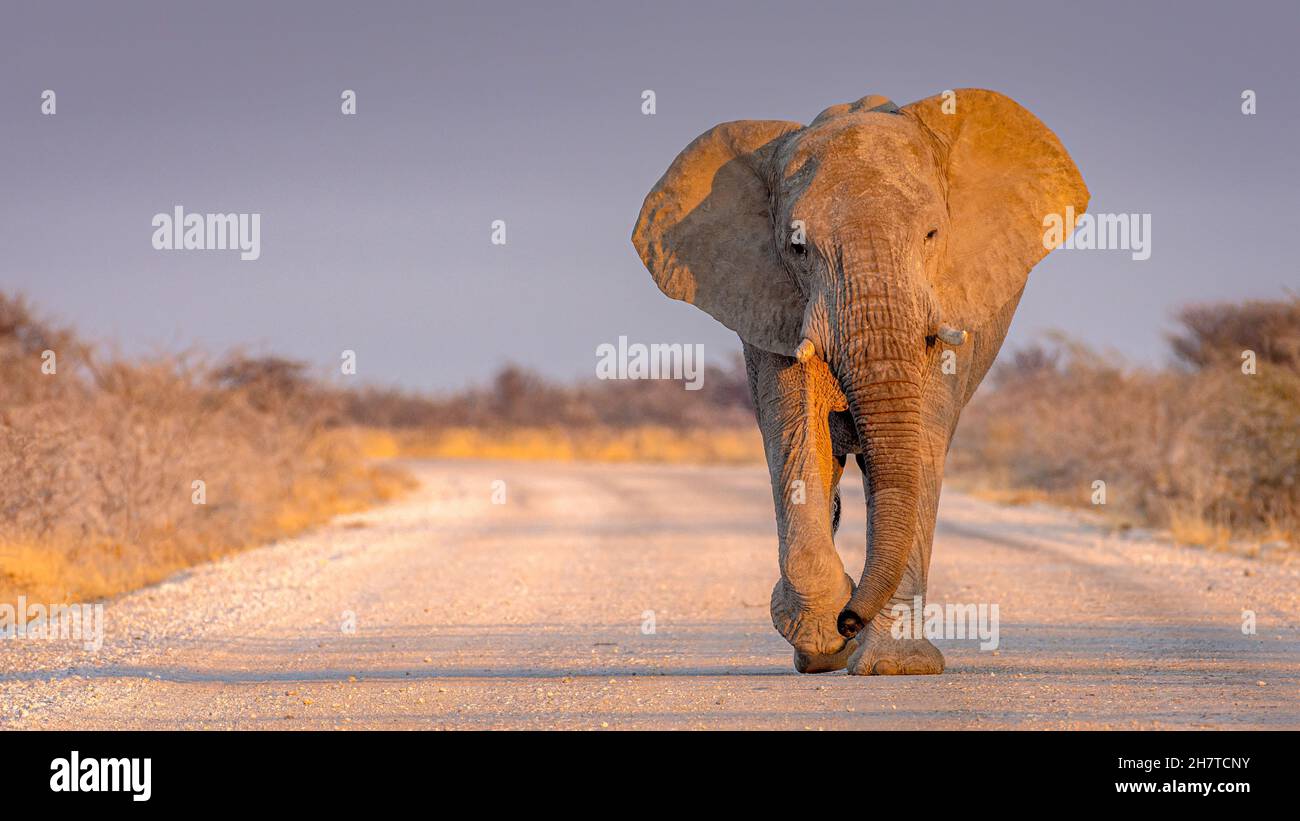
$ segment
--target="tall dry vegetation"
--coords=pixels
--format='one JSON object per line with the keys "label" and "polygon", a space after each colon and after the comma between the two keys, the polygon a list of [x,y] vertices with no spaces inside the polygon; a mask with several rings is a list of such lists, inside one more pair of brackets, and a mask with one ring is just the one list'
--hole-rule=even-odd
{"label": "tall dry vegetation", "polygon": [[[20,596],[52,600],[97,598],[150,583],[180,568],[294,532],[398,493],[406,482],[397,470],[374,467],[366,457],[399,455],[492,458],[684,461],[743,461],[761,458],[761,445],[752,423],[743,365],[708,369],[704,390],[686,392],[680,382],[628,382],[559,386],[519,367],[507,366],[485,387],[439,396],[376,388],[345,389],[311,378],[304,364],[275,357],[251,358],[235,355],[214,363],[193,354],[131,361],[105,355],[71,331],[40,320],[22,299],[0,295],[0,602]],[[194,504],[194,481],[204,482],[205,504]],[[53,373],[44,371],[46,351],[54,352]]]}
{"label": "tall dry vegetation", "polygon": [[[1178,313],[1179,330],[1169,338],[1174,360],[1170,367],[1157,370],[1129,367],[1117,359],[1062,338],[1005,356],[965,413],[949,459],[949,476],[978,487],[1023,493],[1073,504],[1090,504],[1094,480],[1106,481],[1106,510],[1133,522],[1168,527],[1183,541],[1217,546],[1236,538],[1295,542],[1300,526],[1300,299],[1289,300],[1191,306]],[[1243,373],[1243,351],[1254,351],[1256,374]]]}
{"label": "tall dry vegetation", "polygon": [[497,430],[556,426],[570,428],[602,427],[621,428],[655,425],[680,429],[722,428],[755,422],[743,359],[737,354],[722,366],[706,366],[700,390],[686,390],[680,380],[590,380],[568,385],[557,383],[517,365],[507,365],[497,372],[487,385],[441,395],[429,395],[388,389],[364,388],[347,392],[342,399],[344,416],[358,424],[378,428],[449,428],[471,426]]}
{"label": "tall dry vegetation", "polygon": [[[24,301],[0,295],[0,601],[12,601],[17,595],[54,600],[95,598],[152,582],[179,568],[298,530],[397,491],[397,478],[364,465],[358,444],[326,429],[330,408],[308,392],[298,365],[278,360],[232,359],[215,367],[186,357],[162,357],[133,363],[103,356],[72,333],[36,319]],[[205,482],[206,504],[193,504],[194,481]],[[45,351],[53,351],[55,373],[42,372]]]}
{"label": "tall dry vegetation", "polygon": [[700,390],[687,391],[680,380],[584,381],[564,386],[513,364],[502,368],[486,386],[438,396],[372,388],[346,392],[339,397],[342,417],[369,430],[374,453],[425,457],[548,460],[735,463],[763,461],[762,440],[756,428],[743,360],[737,354],[724,366],[707,366]]}
{"label": "tall dry vegetation", "polygon": [[[150,583],[181,567],[296,531],[399,492],[399,474],[370,466],[364,456],[404,455],[477,458],[762,463],[762,450],[740,358],[706,371],[703,390],[685,391],[680,381],[553,382],[511,365],[481,388],[436,396],[379,388],[346,390],[311,379],[301,362],[234,356],[213,364],[192,355],[129,361],[104,355],[69,331],[38,320],[23,301],[0,295],[0,598],[89,599]],[[1136,368],[1062,338],[1006,355],[966,411],[949,459],[949,476],[970,487],[1087,505],[1096,479],[1107,483],[1107,509],[1135,522],[1168,526],[1183,540],[1214,545],[1238,536],[1295,541],[1300,524],[1300,300],[1188,307],[1170,341],[1175,362],[1163,370]],[[1242,350],[1255,351],[1257,374],[1242,374]],[[192,503],[194,480],[206,482],[206,505]],[[43,352],[56,353],[57,373],[42,372]]]}

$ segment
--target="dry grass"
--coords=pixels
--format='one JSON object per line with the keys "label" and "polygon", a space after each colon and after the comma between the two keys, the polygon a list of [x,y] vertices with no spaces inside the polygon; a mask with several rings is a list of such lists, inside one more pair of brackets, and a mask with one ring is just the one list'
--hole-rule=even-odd
{"label": "dry grass", "polygon": [[[1296,543],[1300,532],[1300,373],[1295,343],[1300,337],[1300,310],[1294,300],[1265,304],[1201,306],[1183,312],[1185,334],[1174,337],[1178,366],[1156,370],[1127,367],[1117,359],[1062,339],[1006,357],[965,413],[949,459],[949,475],[964,486],[1019,493],[1072,505],[1091,505],[1094,480],[1106,482],[1106,513],[1121,522],[1167,528],[1178,541],[1220,549],[1242,541]],[[1243,373],[1241,351],[1257,344],[1257,373]],[[1260,327],[1272,328],[1270,339],[1259,338]]]}
{"label": "dry grass", "polygon": [[[368,466],[356,438],[326,429],[326,410],[297,396],[283,384],[238,378],[240,361],[215,369],[182,357],[133,362],[103,359],[69,333],[36,321],[22,301],[0,298],[0,467],[0,601],[10,601],[20,594],[42,601],[88,600],[107,596],[159,580],[177,569],[300,531],[341,512],[355,510],[401,491],[402,481],[393,471]],[[56,355],[54,373],[42,372],[44,350]],[[195,481],[204,482],[205,504],[195,504]]]}
{"label": "dry grass", "polygon": [[388,435],[389,442],[375,436],[378,453],[394,453],[415,458],[490,459],[537,461],[556,461],[735,464],[762,463],[764,458],[761,437],[755,425],[748,428],[701,428],[681,430],[658,426],[647,425],[628,428],[598,427],[568,430],[561,428],[524,428],[492,429],[456,427],[434,432],[418,431],[400,431]]}
{"label": "dry grass", "polygon": [[[286,360],[233,358],[214,365],[194,356],[167,356],[131,362],[102,356],[71,333],[34,319],[24,302],[0,296],[0,602],[22,595],[41,601],[93,600],[156,581],[178,569],[288,535],[403,492],[409,479],[372,461],[397,457],[730,464],[763,462],[763,448],[749,403],[743,362],[709,370],[705,390],[686,392],[675,382],[634,382],[561,385],[508,366],[488,386],[437,398],[393,390],[328,388],[305,377],[303,366]],[[1124,524],[1159,525],[1185,542],[1219,548],[1242,539],[1295,544],[1300,526],[1300,302],[1191,307],[1182,316],[1184,332],[1170,340],[1179,365],[1163,370],[1136,369],[1067,341],[1010,355],[967,409],[949,460],[948,476],[958,485],[1009,504],[1046,501],[1088,505],[1095,479],[1107,482],[1107,511]],[[1240,353],[1247,347],[1258,353],[1258,374],[1242,374]],[[55,373],[42,372],[46,350],[57,356]],[[194,481],[204,482],[205,504],[194,503]]]}
{"label": "dry grass", "polygon": [[708,366],[701,390],[685,391],[681,382],[670,380],[582,380],[564,385],[512,364],[502,367],[486,385],[444,395],[428,395],[388,389],[366,388],[341,395],[339,403],[343,420],[363,432],[368,454],[375,457],[472,458],[565,461],[683,463],[763,463],[763,449],[749,397],[748,378],[743,360],[738,356],[720,366]]}

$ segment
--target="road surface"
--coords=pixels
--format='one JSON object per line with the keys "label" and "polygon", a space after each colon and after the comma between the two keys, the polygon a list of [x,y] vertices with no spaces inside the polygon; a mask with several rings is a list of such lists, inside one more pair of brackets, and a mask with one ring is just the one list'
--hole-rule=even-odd
{"label": "road surface", "polygon": [[[347,517],[299,538],[245,552],[107,603],[105,644],[94,654],[69,641],[0,639],[0,728],[558,728],[591,729],[702,728],[1300,728],[1300,568],[1273,561],[1249,559],[1109,534],[1080,514],[1039,507],[1004,508],[948,491],[942,506],[931,577],[932,602],[999,604],[999,648],[981,652],[978,640],[938,641],[949,669],[939,677],[800,676],[792,670],[790,649],[771,627],[767,603],[776,572],[773,514],[765,468],[414,462],[421,490],[391,506]],[[850,467],[839,547],[850,574],[861,570],[864,515]],[[1255,612],[1256,634],[1242,634],[1245,610]],[[505,480],[505,504],[493,504],[494,480]]]}

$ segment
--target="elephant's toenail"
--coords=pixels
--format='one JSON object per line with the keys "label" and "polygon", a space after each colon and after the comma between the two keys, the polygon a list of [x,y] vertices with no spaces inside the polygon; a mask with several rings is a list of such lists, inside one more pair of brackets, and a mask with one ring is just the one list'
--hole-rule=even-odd
{"label": "elephant's toenail", "polygon": [[879,675],[898,675],[898,666],[894,661],[887,659],[881,659],[874,664],[872,669],[874,674]]}

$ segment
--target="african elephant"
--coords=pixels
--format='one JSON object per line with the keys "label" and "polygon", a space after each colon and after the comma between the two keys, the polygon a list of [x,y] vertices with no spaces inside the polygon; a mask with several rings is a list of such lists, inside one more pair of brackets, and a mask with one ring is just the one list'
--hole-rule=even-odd
{"label": "african elephant", "polygon": [[[892,637],[890,608],[924,597],[945,457],[961,411],[990,367],[1001,345],[1031,268],[1055,246],[1043,229],[1047,214],[1084,213],[1090,196],[1078,170],[1056,136],[1027,110],[1001,93],[964,88],[900,107],[877,95],[828,108],[806,126],[796,122],[752,120],[723,123],[703,133],[681,152],[645,199],[631,239],[659,288],[670,297],[692,303],[739,334],[773,487],[781,572],[770,599],[773,624],[794,648],[795,669],[806,673],[843,669],[855,674],[942,673],[944,656],[928,640]],[[846,573],[832,543],[839,512],[838,483],[849,453],[862,469],[868,513],[865,568],[857,585]]]}

